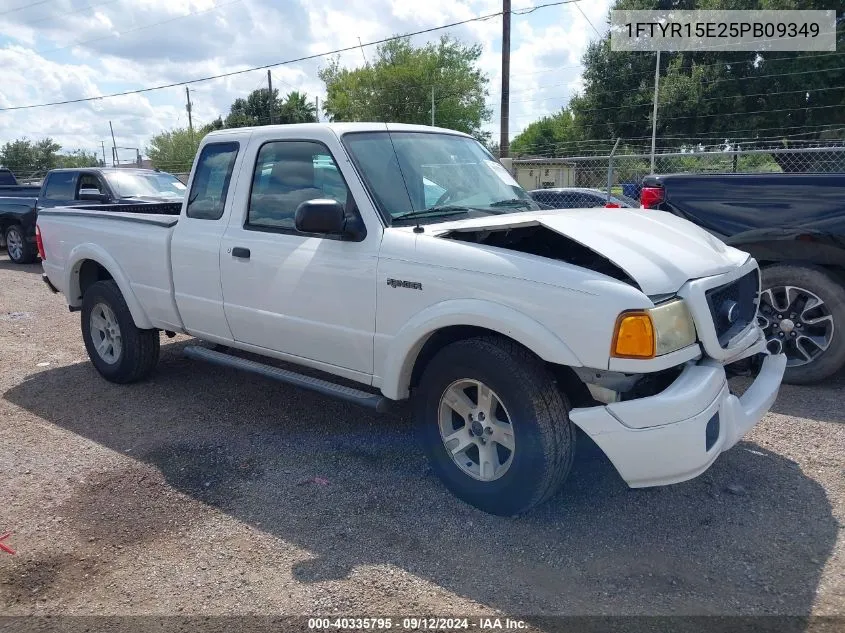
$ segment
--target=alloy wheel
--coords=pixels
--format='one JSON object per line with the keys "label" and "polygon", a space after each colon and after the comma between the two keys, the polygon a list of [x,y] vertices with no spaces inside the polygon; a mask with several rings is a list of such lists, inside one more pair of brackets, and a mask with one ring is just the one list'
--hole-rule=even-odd
{"label": "alloy wheel", "polygon": [[110,364],[114,364],[119,360],[122,349],[122,339],[119,325],[114,312],[106,303],[97,303],[92,310],[90,318],[90,334],[95,348],[101,359]]}
{"label": "alloy wheel", "polygon": [[758,312],[758,323],[763,330],[767,339],[767,347],[770,353],[785,353],[787,357],[787,366],[794,367],[811,363],[828,349],[833,339],[834,325],[832,313],[823,300],[811,291],[795,286],[779,286],[766,289],[761,292],[760,308]]}
{"label": "alloy wheel", "polygon": [[16,261],[21,259],[23,255],[24,244],[23,241],[23,237],[19,231],[15,228],[10,228],[6,235],[7,251],[11,259]]}
{"label": "alloy wheel", "polygon": [[495,480],[503,476],[511,466],[515,452],[514,431],[511,418],[498,395],[482,382],[474,379],[460,379],[448,386],[441,398],[438,412],[440,433],[444,446],[454,462],[464,473],[475,479],[487,482]]}

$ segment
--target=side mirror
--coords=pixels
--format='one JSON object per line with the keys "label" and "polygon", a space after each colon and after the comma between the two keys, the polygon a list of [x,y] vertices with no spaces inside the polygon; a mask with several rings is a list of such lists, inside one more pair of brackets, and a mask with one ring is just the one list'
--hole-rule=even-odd
{"label": "side mirror", "polygon": [[99,191],[98,189],[94,188],[83,188],[79,190],[78,200],[102,202],[106,200],[106,196]]}
{"label": "side mirror", "polygon": [[333,199],[313,199],[301,203],[297,208],[295,215],[295,226],[298,231],[306,233],[331,234],[343,234],[346,226],[346,219],[343,205]]}

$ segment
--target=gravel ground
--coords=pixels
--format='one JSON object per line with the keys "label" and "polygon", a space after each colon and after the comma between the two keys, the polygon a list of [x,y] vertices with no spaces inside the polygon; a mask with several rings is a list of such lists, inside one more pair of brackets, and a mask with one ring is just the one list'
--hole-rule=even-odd
{"label": "gravel ground", "polygon": [[180,353],[187,336],[164,343],[160,365],[151,380],[126,387],[101,380],[87,359],[79,331],[79,318],[41,283],[39,265],[15,266],[0,257],[0,473],[0,532],[11,529],[15,557],[0,552],[0,613],[10,615],[125,614],[568,615],[789,614],[845,615],[845,416],[842,397],[845,373],[818,387],[784,387],[773,411],[740,443],[697,480],[660,489],[629,490],[601,454],[585,445],[561,494],[528,516],[510,520],[483,514],[451,497],[429,471],[410,430],[407,412],[379,415],[265,380],[185,359]]}

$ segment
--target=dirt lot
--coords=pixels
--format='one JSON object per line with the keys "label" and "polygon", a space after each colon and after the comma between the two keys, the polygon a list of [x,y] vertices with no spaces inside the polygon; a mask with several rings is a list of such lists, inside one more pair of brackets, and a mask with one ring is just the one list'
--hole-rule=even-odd
{"label": "dirt lot", "polygon": [[11,530],[15,557],[0,552],[0,613],[9,614],[487,614],[795,614],[845,615],[845,373],[819,387],[784,387],[771,415],[699,479],[667,488],[634,491],[627,488],[600,452],[583,450],[564,489],[552,502],[524,518],[504,519],[483,514],[454,499],[430,473],[413,438],[406,412],[382,416],[268,381],[182,358],[185,336],[166,342],[157,373],[142,385],[116,386],[101,379],[87,360],[79,331],[79,318],[41,283],[39,265],[20,267],[11,264],[0,258],[0,470],[0,532]]}

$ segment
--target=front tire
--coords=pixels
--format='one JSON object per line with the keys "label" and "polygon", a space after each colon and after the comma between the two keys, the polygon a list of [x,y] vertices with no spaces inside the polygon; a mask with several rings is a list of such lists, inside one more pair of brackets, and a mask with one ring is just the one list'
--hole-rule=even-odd
{"label": "front tire", "polygon": [[568,417],[568,404],[541,361],[522,346],[504,337],[484,337],[459,341],[446,346],[430,361],[423,374],[415,400],[416,424],[432,469],[451,492],[464,501],[486,512],[507,516],[524,513],[545,501],[555,493],[568,475],[574,455],[575,435]]}
{"label": "front tire", "polygon": [[95,282],[86,291],[83,297],[81,322],[83,339],[89,356],[97,371],[107,380],[117,383],[130,383],[143,379],[151,373],[158,361],[160,348],[160,338],[158,330],[145,330],[137,328],[127,305],[116,283],[112,280]]}
{"label": "front tire", "polygon": [[769,352],[776,353],[782,351],[787,355],[787,366],[783,381],[792,384],[810,384],[829,377],[845,365],[845,287],[820,267],[790,264],[777,264],[762,269],[762,288],[759,315],[760,324],[767,338]]}
{"label": "front tire", "polygon": [[33,246],[26,238],[23,230],[20,225],[14,224],[6,228],[5,237],[7,252],[11,261],[17,264],[28,264],[34,262],[37,254]]}

